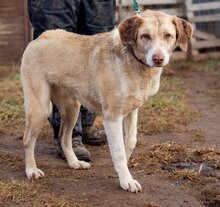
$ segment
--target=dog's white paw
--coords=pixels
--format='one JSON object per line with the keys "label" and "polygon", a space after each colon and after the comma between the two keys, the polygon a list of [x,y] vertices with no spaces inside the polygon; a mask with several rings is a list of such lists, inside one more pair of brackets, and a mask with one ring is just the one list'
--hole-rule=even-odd
{"label": "dog's white paw", "polygon": [[126,180],[122,180],[120,183],[120,187],[121,185],[122,189],[135,193],[141,192],[142,190],[142,188],[138,181],[135,180],[131,178],[131,179]]}
{"label": "dog's white paw", "polygon": [[70,168],[77,169],[90,169],[91,165],[87,162],[83,161],[78,161],[76,162],[75,162],[69,165]]}
{"label": "dog's white paw", "polygon": [[41,170],[37,168],[28,168],[30,169],[26,169],[26,175],[28,179],[35,178],[33,179],[38,179],[45,176],[44,172]]}

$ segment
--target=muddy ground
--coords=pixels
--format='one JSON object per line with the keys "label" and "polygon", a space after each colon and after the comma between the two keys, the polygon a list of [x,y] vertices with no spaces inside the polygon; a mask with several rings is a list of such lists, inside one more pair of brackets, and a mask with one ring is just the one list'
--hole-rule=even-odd
{"label": "muddy ground", "polygon": [[[220,207],[220,64],[218,60],[208,60],[200,63],[184,62],[169,66],[165,76],[168,80],[177,77],[181,80],[188,104],[196,111],[195,119],[188,120],[183,130],[161,130],[150,133],[143,133],[138,135],[139,141],[129,165],[133,177],[139,181],[143,188],[143,193],[133,194],[120,189],[116,174],[113,169],[112,163],[107,145],[98,147],[94,146],[85,146],[90,150],[92,157],[91,170],[72,170],[68,168],[67,163],[57,157],[57,149],[53,139],[51,130],[47,125],[38,140],[36,150],[36,157],[39,168],[45,172],[46,178],[34,181],[27,181],[24,172],[24,155],[22,146],[23,120],[14,118],[1,120],[0,129],[0,206],[98,206],[125,207],[129,206],[146,207],[200,207],[204,206],[215,207]],[[8,76],[4,75],[1,79],[1,82]]]}

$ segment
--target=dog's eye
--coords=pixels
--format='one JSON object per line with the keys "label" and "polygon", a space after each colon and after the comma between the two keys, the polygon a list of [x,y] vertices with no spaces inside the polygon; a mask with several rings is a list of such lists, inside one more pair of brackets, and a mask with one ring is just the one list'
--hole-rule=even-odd
{"label": "dog's eye", "polygon": [[167,33],[164,35],[165,39],[169,39],[172,38],[172,35],[168,33]]}
{"label": "dog's eye", "polygon": [[143,38],[147,40],[151,40],[152,38],[150,34],[145,33],[141,35],[141,38]]}

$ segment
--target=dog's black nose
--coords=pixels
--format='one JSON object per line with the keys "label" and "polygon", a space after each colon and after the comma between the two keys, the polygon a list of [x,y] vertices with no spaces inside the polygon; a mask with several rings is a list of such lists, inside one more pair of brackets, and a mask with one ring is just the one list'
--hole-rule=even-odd
{"label": "dog's black nose", "polygon": [[154,54],[152,58],[154,63],[156,66],[160,66],[163,62],[164,61],[164,57],[163,54],[159,53],[158,54]]}

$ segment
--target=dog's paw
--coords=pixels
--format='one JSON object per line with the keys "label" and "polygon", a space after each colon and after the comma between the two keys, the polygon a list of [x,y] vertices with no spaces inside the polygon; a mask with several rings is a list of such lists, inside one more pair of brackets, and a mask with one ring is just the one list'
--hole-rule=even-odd
{"label": "dog's paw", "polygon": [[124,180],[120,182],[120,187],[121,185],[122,189],[135,193],[141,192],[142,190],[142,188],[138,181],[135,180],[131,178],[132,179],[126,180]]}
{"label": "dog's paw", "polygon": [[44,172],[41,170],[37,168],[28,168],[30,169],[26,169],[26,175],[28,179],[35,178],[33,179],[38,179],[45,176]]}
{"label": "dog's paw", "polygon": [[91,167],[89,163],[84,161],[79,161],[75,162],[69,165],[70,168],[77,169],[90,169],[90,167]]}

